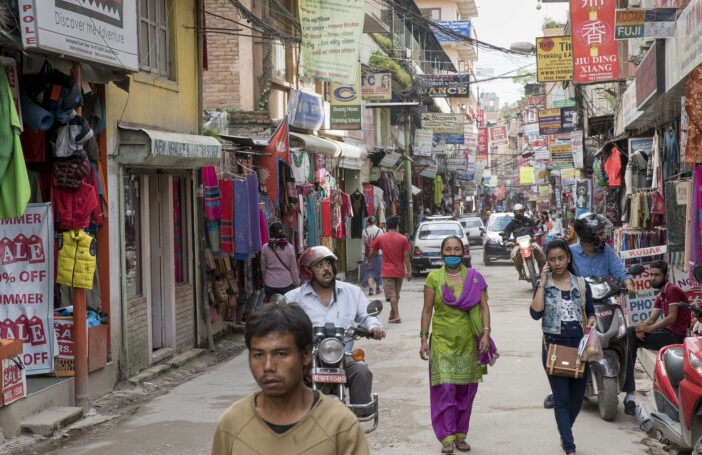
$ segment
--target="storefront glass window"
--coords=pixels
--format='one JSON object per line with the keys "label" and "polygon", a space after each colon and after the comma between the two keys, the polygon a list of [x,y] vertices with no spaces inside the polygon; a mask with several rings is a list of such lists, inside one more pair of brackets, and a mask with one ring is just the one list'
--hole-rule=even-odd
{"label": "storefront glass window", "polygon": [[184,225],[183,208],[184,182],[183,178],[174,177],[172,182],[173,188],[174,243],[174,251],[175,283],[181,283],[186,282],[186,276],[184,265],[185,264],[183,250],[184,234],[183,236]]}
{"label": "storefront glass window", "polygon": [[126,280],[126,288],[127,300],[142,295],[141,257],[140,236],[140,211],[139,202],[138,179],[127,176],[124,180],[125,244]]}

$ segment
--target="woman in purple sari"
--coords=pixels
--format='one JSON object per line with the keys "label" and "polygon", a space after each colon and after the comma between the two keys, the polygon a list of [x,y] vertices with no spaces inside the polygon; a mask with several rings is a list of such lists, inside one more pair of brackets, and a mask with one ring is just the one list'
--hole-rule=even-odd
{"label": "woman in purple sari", "polygon": [[[424,290],[424,304],[421,321],[421,342],[420,355],[423,360],[429,360],[431,418],[435,433],[442,446],[441,453],[453,453],[455,449],[469,451],[471,446],[466,442],[473,402],[482,375],[487,373],[487,365],[493,365],[498,356],[496,348],[490,337],[490,315],[487,299],[487,285],[481,274],[474,269],[462,266],[464,247],[461,239],[455,236],[444,238],[441,247],[441,255],[444,265],[438,270],[431,272],[426,279]],[[431,337],[429,332],[430,320],[432,328]]]}

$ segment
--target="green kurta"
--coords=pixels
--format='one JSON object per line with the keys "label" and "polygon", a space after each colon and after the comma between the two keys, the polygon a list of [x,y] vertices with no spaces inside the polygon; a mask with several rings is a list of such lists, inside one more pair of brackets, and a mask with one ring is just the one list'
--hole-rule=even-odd
{"label": "green kurta", "polygon": [[[431,386],[447,383],[459,385],[482,382],[482,375],[487,373],[487,367],[480,364],[477,359],[477,342],[470,321],[471,317],[480,319],[480,304],[476,305],[467,312],[452,307],[443,303],[441,299],[440,277],[445,271],[445,267],[431,272],[424,285],[434,290],[434,294],[430,358]],[[454,293],[457,298],[461,295],[463,283],[453,286]],[[467,268],[462,265],[461,270],[462,279],[465,280]]]}

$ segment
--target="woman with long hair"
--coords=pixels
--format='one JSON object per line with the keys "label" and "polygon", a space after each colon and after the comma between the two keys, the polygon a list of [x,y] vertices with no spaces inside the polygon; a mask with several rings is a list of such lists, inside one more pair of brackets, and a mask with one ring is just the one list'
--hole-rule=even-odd
{"label": "woman with long hair", "polygon": [[[587,282],[574,273],[572,253],[566,240],[562,238],[554,238],[546,246],[545,250],[547,265],[543,268],[540,279],[537,283],[530,309],[530,313],[533,319],[542,321],[543,338],[542,345],[542,361],[545,368],[548,345],[555,344],[570,347],[578,347],[587,327],[593,328],[596,322],[590,287]],[[554,399],[554,412],[563,450],[569,455],[576,454],[572,428],[583,402],[588,371],[587,366],[582,378],[578,379],[560,376],[547,375]]]}
{"label": "woman with long hair", "polygon": [[474,397],[483,375],[487,373],[487,365],[493,365],[498,356],[496,348],[490,337],[490,313],[488,305],[487,284],[481,274],[476,270],[462,265],[464,245],[458,236],[448,236],[441,243],[441,255],[444,265],[438,270],[432,271],[428,276],[425,283],[420,335],[421,339],[420,356],[423,360],[429,360],[431,419],[436,436],[443,446],[440,453],[449,454],[456,450],[469,452],[470,446],[466,441]]}
{"label": "woman with long hair", "polygon": [[297,264],[294,246],[288,242],[284,232],[282,223],[279,221],[273,221],[269,228],[270,238],[268,243],[263,246],[261,257],[261,266],[265,281],[264,291],[267,299],[269,299],[275,294],[279,294],[283,295],[293,289],[300,285]]}

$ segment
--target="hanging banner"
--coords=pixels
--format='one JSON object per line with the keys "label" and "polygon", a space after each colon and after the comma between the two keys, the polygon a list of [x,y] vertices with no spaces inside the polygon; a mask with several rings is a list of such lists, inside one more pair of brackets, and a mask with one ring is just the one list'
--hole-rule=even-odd
{"label": "hanging banner", "polygon": [[478,134],[476,133],[464,133],[464,144],[467,149],[471,151],[477,151],[478,143]]}
{"label": "hanging banner", "polygon": [[22,360],[25,365],[27,374],[51,373],[56,352],[56,342],[53,330],[54,275],[53,216],[50,203],[44,204],[28,204],[23,217],[0,220],[2,237],[0,241],[0,338],[23,340],[23,351]]}
{"label": "hanging banner", "polygon": [[361,89],[362,99],[368,101],[388,101],[392,99],[391,86],[391,73],[370,73],[372,74],[361,75]]}
{"label": "hanging banner", "polygon": [[574,83],[588,83],[615,79],[619,79],[619,67],[617,43],[614,38],[615,18],[615,0],[570,0],[570,6],[573,40],[574,74]]}
{"label": "hanging banner", "polygon": [[489,128],[490,142],[493,146],[505,144],[508,144],[507,125],[497,125],[499,126]]}
{"label": "hanging banner", "polygon": [[436,161],[430,160],[428,160],[428,162],[422,171],[420,171],[419,175],[425,177],[432,179],[436,178],[437,173],[438,169],[438,165]]}
{"label": "hanging banner", "polygon": [[455,171],[462,171],[466,170],[467,164],[466,159],[464,158],[452,158],[446,160],[446,166],[448,170]]}
{"label": "hanging banner", "polygon": [[528,185],[534,185],[534,167],[528,166],[523,167],[519,168],[519,182],[521,186]]}
{"label": "hanging banner", "polygon": [[529,123],[523,125],[523,132],[525,136],[538,136],[539,134],[539,124],[537,123]]}
{"label": "hanging banner", "polygon": [[443,140],[445,144],[464,144],[464,118],[463,114],[430,113],[422,113],[422,128],[432,130],[434,134],[434,143],[438,143],[439,141]]}
{"label": "hanging banner", "polygon": [[564,108],[542,109],[538,110],[539,132],[540,135],[547,135],[571,132],[575,127],[575,108],[569,107]]}
{"label": "hanging banner", "polygon": [[674,36],[675,32],[675,22],[677,9],[617,9],[615,15],[615,40],[622,40],[640,38],[670,38]]}
{"label": "hanging banner", "polygon": [[551,161],[557,163],[573,165],[573,157],[572,146],[569,144],[563,144],[561,145],[551,145],[550,148]]}
{"label": "hanging banner", "polygon": [[415,129],[415,140],[413,148],[413,154],[416,156],[431,156],[432,151],[432,147],[433,131],[426,129]]}
{"label": "hanging banner", "polygon": [[473,179],[475,174],[476,158],[476,152],[472,151],[467,151],[465,155],[466,157],[466,175],[469,176],[469,179]]}
{"label": "hanging banner", "polygon": [[689,6],[683,9],[677,21],[676,34],[676,47],[677,57],[676,61],[679,62],[679,71],[677,77],[681,79],[685,77],[702,62],[702,17],[700,17],[700,11],[702,11],[702,0],[692,0]]}
{"label": "hanging banner", "polygon": [[573,168],[566,168],[560,170],[561,178],[561,183],[563,186],[574,185],[576,177],[576,170]]}
{"label": "hanging banner", "polygon": [[477,158],[479,159],[483,158],[487,160],[489,152],[489,148],[488,129],[486,128],[478,128],[478,135]]}
{"label": "hanging banner", "polygon": [[298,9],[301,29],[302,41],[300,45],[299,72],[304,75],[322,81],[333,82],[346,85],[356,85],[359,78],[359,67],[358,62],[361,36],[364,23],[365,11],[365,0],[300,0]]}
{"label": "hanging banner", "polygon": [[548,175],[547,174],[546,167],[547,167],[545,162],[534,162],[534,176],[536,184],[542,184],[547,183],[547,179]]}
{"label": "hanging banner", "polygon": [[476,110],[476,126],[479,128],[484,128],[485,126],[485,110],[480,108]]}
{"label": "hanging banner", "polygon": [[333,83],[330,86],[330,129],[335,130],[362,130],[361,100],[360,77],[360,63],[357,69],[358,77],[352,85],[344,85]]}
{"label": "hanging banner", "polygon": [[[461,21],[436,21],[435,23],[443,28],[449,29],[456,34],[461,35],[462,37],[470,39],[470,20],[463,20]],[[438,42],[453,42],[466,41],[462,38],[452,34],[450,35],[440,30],[436,27],[431,27]]]}
{"label": "hanging banner", "polygon": [[421,95],[433,97],[452,97],[465,98],[469,97],[469,75],[448,74],[444,75],[419,74],[415,76],[415,80],[419,81],[421,88]]}
{"label": "hanging banner", "polygon": [[571,139],[572,155],[573,163],[575,168],[580,169],[584,167],[584,158],[583,135],[583,131],[576,130],[571,133]]}
{"label": "hanging banner", "polygon": [[537,77],[537,81],[541,83],[547,82],[568,81],[573,80],[573,69],[572,36],[559,36],[557,37],[548,37],[536,38]]}

